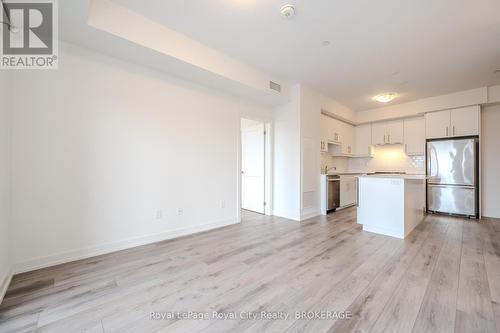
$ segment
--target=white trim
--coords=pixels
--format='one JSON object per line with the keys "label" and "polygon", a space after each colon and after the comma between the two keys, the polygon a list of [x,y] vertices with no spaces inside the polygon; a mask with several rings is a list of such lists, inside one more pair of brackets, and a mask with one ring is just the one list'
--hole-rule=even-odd
{"label": "white trim", "polygon": [[3,300],[9,286],[12,279],[13,275],[11,270],[9,270],[4,278],[1,280],[2,282],[0,285],[0,304],[1,304]]}
{"label": "white trim", "polygon": [[106,244],[100,245],[74,250],[37,258],[14,264],[13,273],[17,274],[34,270],[83,259],[144,245],[184,236],[206,231],[235,224],[239,223],[237,218],[233,218],[228,220],[222,220],[180,229],[128,239]]}
{"label": "white trim", "polygon": [[295,212],[287,211],[277,211],[273,210],[273,216],[279,217],[294,221],[295,222],[300,222],[300,216],[297,216]]}
{"label": "white trim", "polygon": [[402,239],[404,239],[404,236],[401,235],[401,233],[390,229],[382,228],[375,226],[363,225],[363,231],[379,234],[381,234],[397,238]]}
{"label": "white trim", "polygon": [[307,212],[301,214],[301,221],[302,221],[322,215],[320,214],[322,213],[318,210],[313,208],[314,210]]}

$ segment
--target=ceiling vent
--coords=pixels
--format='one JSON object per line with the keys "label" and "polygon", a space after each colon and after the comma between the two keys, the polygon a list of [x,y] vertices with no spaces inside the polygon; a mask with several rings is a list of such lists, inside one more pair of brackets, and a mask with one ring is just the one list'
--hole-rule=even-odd
{"label": "ceiling vent", "polygon": [[278,92],[281,92],[281,85],[272,81],[270,81],[269,84],[269,88]]}

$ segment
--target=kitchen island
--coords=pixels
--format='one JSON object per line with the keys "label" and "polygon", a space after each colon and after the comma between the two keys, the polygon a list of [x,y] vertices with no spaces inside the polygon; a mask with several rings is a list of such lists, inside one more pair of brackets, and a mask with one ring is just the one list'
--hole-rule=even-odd
{"label": "kitchen island", "polygon": [[357,222],[363,225],[363,230],[404,239],[423,219],[425,206],[425,175],[392,174],[376,175],[367,175],[359,176],[359,206],[357,212]]}

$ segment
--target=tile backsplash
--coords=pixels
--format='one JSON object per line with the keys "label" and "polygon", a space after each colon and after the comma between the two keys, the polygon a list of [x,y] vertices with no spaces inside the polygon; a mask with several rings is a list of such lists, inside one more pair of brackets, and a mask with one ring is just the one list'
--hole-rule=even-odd
{"label": "tile backsplash", "polygon": [[425,173],[425,155],[411,156],[406,155],[403,145],[389,145],[385,146],[376,146],[373,158],[352,158],[348,159],[348,172],[373,172],[378,171],[387,172],[394,171],[412,173]]}
{"label": "tile backsplash", "polygon": [[321,170],[324,170],[325,166],[336,167],[329,172],[358,172],[362,173],[379,171],[386,172],[394,171],[412,173],[425,174],[425,155],[413,156],[406,155],[403,145],[387,145],[385,146],[376,146],[373,158],[357,158],[335,157],[325,154],[321,154]]}
{"label": "tile backsplash", "polygon": [[325,154],[321,154],[321,171],[325,170],[325,167],[332,168],[329,172],[348,172],[348,159],[344,157],[332,157],[331,155]]}

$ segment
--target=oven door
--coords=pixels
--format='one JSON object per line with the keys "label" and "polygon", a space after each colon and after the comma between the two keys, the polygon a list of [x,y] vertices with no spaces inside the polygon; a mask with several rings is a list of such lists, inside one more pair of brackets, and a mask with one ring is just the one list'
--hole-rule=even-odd
{"label": "oven door", "polygon": [[327,211],[333,210],[339,207],[340,205],[340,179],[328,179],[328,186],[327,190],[328,194],[327,200]]}

